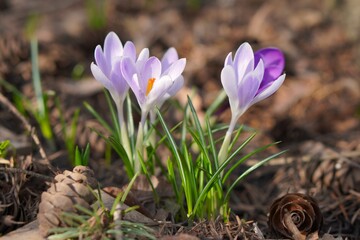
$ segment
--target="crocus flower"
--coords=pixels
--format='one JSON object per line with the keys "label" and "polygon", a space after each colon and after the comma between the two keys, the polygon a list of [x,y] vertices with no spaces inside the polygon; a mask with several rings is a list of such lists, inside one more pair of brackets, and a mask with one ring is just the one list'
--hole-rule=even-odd
{"label": "crocus flower", "polygon": [[155,106],[159,106],[164,102],[166,98],[174,94],[178,89],[180,84],[183,80],[181,75],[184,70],[186,63],[186,58],[173,60],[177,57],[177,52],[175,56],[173,49],[171,50],[162,61],[155,57],[143,58],[143,60],[135,62],[129,58],[124,58],[121,62],[121,70],[127,82],[134,93],[135,97],[136,97],[141,109],[141,120],[139,125],[135,148],[136,152],[134,166],[136,172],[140,171],[140,165],[138,153],[142,154],[143,149],[143,141],[145,121],[149,112],[154,110]]}
{"label": "crocus flower", "polygon": [[143,62],[135,62],[129,58],[124,58],[121,62],[121,68],[127,82],[134,93],[140,106],[142,113],[141,122],[144,124],[147,114],[157,106],[161,106],[164,101],[179,90],[183,83],[182,73],[186,64],[186,58],[178,59],[173,61],[174,56],[172,50],[162,62],[157,58],[152,56]]}
{"label": "crocus flower", "polygon": [[94,54],[96,65],[93,61],[91,64],[91,70],[96,80],[103,84],[109,91],[116,104],[121,104],[124,100],[129,89],[129,87],[126,81],[121,73],[120,64],[122,57],[127,57],[135,61],[136,56],[136,52],[135,47],[133,43],[129,41],[123,46],[118,36],[114,32],[110,32],[105,39],[104,46],[104,50],[99,44],[95,49],[95,54]]}
{"label": "crocus flower", "polygon": [[285,74],[280,75],[283,71],[285,62],[283,53],[278,48],[265,48],[258,51],[254,54],[251,46],[247,43],[243,43],[238,49],[235,55],[234,59],[232,59],[232,53],[229,53],[225,60],[224,68],[221,73],[221,81],[225,91],[229,98],[229,101],[232,114],[230,125],[225,137],[223,145],[218,156],[223,160],[230,142],[230,137],[239,118],[249,107],[273,94],[282,84],[285,78]]}
{"label": "crocus flower", "polygon": [[99,45],[95,48],[94,58],[96,63],[92,62],[91,65],[91,70],[96,80],[103,84],[106,89],[108,89],[116,105],[117,109],[119,122],[121,130],[121,141],[128,155],[130,156],[131,152],[126,126],[124,121],[123,106],[129,87],[121,72],[120,63],[123,57],[129,58],[135,61],[136,55],[136,50],[134,44],[129,41],[123,46],[118,36],[114,32],[110,32],[105,38],[104,49]]}
{"label": "crocus flower", "polygon": [[[159,100],[156,107],[160,108],[166,100],[175,95],[181,88],[184,84],[184,79],[182,75],[180,75],[175,79],[173,84],[168,90]],[[168,70],[169,71],[170,67],[175,61],[179,60],[178,54],[175,48],[171,47],[165,53],[161,61],[162,74],[167,74]],[[150,120],[153,124],[156,116],[155,109],[151,109],[150,112]]]}

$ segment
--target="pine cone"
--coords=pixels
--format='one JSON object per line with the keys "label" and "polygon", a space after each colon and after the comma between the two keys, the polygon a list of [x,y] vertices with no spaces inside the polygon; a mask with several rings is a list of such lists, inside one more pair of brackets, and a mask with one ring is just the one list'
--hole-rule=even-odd
{"label": "pine cone", "polygon": [[38,216],[40,234],[46,237],[50,228],[65,226],[67,225],[63,222],[62,222],[60,217],[63,212],[77,212],[75,206],[76,204],[86,208],[90,209],[91,205],[95,200],[95,196],[90,188],[95,189],[97,186],[97,181],[93,176],[93,171],[87,167],[83,166],[78,166],[73,169],[73,172],[65,170],[62,174],[58,174],[55,178],[55,182],[51,184],[51,185],[47,192],[42,192],[41,201],[39,207],[39,211]]}
{"label": "pine cone", "polygon": [[284,237],[292,239],[303,239],[311,234],[316,233],[319,231],[322,225],[323,219],[320,209],[317,204],[314,198],[304,194],[296,193],[291,193],[285,195],[279,199],[275,200],[270,209],[269,219],[268,224],[270,229],[273,234],[279,237]]}

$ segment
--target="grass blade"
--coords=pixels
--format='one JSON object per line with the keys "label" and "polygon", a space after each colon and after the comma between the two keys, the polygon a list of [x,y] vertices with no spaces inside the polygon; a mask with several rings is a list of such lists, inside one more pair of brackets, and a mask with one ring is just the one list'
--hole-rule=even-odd
{"label": "grass blade", "polygon": [[113,128],[104,120],[90,104],[86,102],[83,103],[86,109],[100,122],[100,124],[104,127],[111,133],[113,132]]}
{"label": "grass blade", "polygon": [[269,157],[264,159],[261,161],[255,164],[249,168],[234,181],[232,185],[228,189],[224,199],[227,201],[229,197],[231,192],[238,183],[250,173],[255,170],[259,167],[263,165],[272,159],[286,152],[288,150],[285,150],[278,153],[274,154]]}

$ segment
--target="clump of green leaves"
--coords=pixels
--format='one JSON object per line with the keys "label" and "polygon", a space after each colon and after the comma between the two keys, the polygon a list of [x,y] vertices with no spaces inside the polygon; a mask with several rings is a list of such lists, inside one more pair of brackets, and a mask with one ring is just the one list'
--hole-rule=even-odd
{"label": "clump of green leaves", "polygon": [[[134,155],[135,151],[135,144],[136,138],[134,133],[133,110],[132,103],[129,96],[127,97],[126,102],[126,109],[128,118],[126,131],[129,132],[128,136],[128,140],[130,149],[126,149],[122,142],[122,132],[120,128],[119,120],[117,114],[110,97],[109,92],[105,90],[104,92],[109,110],[112,123],[108,123],[91,105],[86,102],[84,104],[85,107],[99,122],[108,132],[111,135],[107,136],[98,132],[98,133],[106,142],[118,155],[122,159],[127,174],[130,179],[134,177],[135,173],[134,164],[135,159]],[[96,131],[96,129],[93,130]]]}
{"label": "clump of green leaves", "polygon": [[[212,127],[207,115],[205,119],[205,127],[200,123],[199,118],[190,98],[188,98],[188,104],[185,110],[185,117],[182,123],[180,144],[174,138],[176,129],[170,130],[165,122],[160,111],[157,112],[167,140],[167,146],[173,155],[169,158],[167,167],[168,171],[167,176],[173,187],[178,203],[182,203],[185,198],[186,205],[182,205],[188,219],[216,218],[220,213],[226,221],[229,217],[230,210],[228,204],[230,194],[234,187],[250,173],[273,158],[284,152],[280,152],[260,161],[246,170],[230,185],[227,181],[232,172],[249,158],[275,144],[273,143],[254,150],[245,156],[241,156],[240,153],[255,136],[255,132],[252,134],[235,149],[235,146],[243,129],[240,127],[230,145],[229,151],[235,150],[228,156],[223,163],[219,164],[216,143],[222,139],[214,140],[214,133],[222,130],[221,127]],[[198,152],[190,152],[195,146]]]}

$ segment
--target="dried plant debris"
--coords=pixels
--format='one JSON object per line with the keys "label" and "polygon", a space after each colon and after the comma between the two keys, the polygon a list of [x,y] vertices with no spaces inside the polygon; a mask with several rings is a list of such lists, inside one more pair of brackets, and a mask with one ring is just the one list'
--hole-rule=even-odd
{"label": "dried plant debris", "polygon": [[262,233],[256,231],[259,230],[256,225],[251,222],[247,222],[241,219],[237,215],[230,222],[224,223],[223,219],[220,217],[214,220],[206,220],[197,222],[187,225],[188,223],[179,224],[164,223],[159,232],[160,236],[164,237],[160,239],[183,239],[179,236],[183,236],[185,240],[186,239],[251,239],[255,240],[262,239]]}
{"label": "dried plant debris", "polygon": [[24,157],[10,158],[9,160],[3,159],[0,165],[0,232],[3,234],[8,232],[32,220],[36,217],[36,214],[41,192],[47,188],[45,183],[48,179],[47,177],[37,172],[41,172],[38,167],[33,164],[31,156]]}
{"label": "dried plant debris", "polygon": [[290,193],[281,197],[274,202],[270,208],[269,221],[268,220],[269,227],[271,231],[275,236],[288,238],[296,240],[304,240],[310,235],[317,235],[322,225],[323,221],[323,217],[319,207],[315,199],[307,195],[302,194],[298,193]]}
{"label": "dried plant debris", "polygon": [[55,182],[51,184],[49,189],[41,195],[41,199],[38,216],[40,233],[44,236],[48,235],[50,228],[65,226],[67,225],[61,221],[61,214],[64,212],[76,212],[75,204],[85,208],[90,209],[90,206],[96,199],[92,189],[96,188],[98,184],[97,180],[93,176],[93,171],[87,167],[81,166],[77,166],[71,171],[65,170],[62,174],[58,174],[55,178]]}

